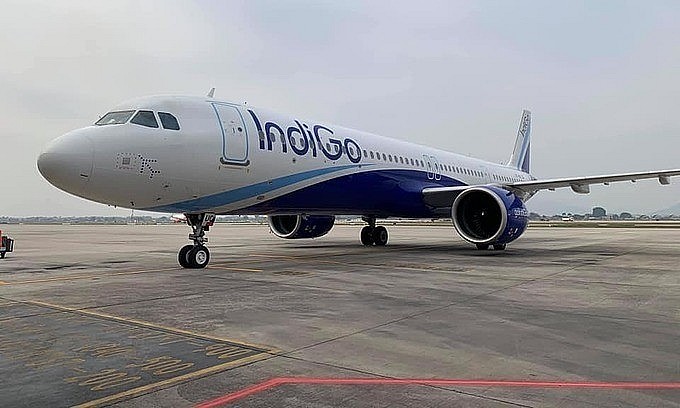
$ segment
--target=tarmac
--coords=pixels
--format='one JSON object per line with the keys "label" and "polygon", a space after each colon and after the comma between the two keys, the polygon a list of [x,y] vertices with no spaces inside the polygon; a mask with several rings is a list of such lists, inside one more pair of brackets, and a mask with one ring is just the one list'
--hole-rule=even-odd
{"label": "tarmac", "polygon": [[176,251],[187,242],[187,225],[147,226],[55,226],[3,225],[3,231],[16,239],[15,249],[0,264],[0,407],[69,406],[174,407],[202,406],[391,407],[680,407],[680,229],[628,228],[531,228],[505,251],[478,251],[458,237],[451,226],[394,226],[384,222],[391,234],[387,247],[363,247],[359,242],[359,226],[337,225],[328,236],[313,240],[282,240],[269,233],[268,226],[217,224],[208,232],[211,263],[205,270],[183,269],[176,264]]}

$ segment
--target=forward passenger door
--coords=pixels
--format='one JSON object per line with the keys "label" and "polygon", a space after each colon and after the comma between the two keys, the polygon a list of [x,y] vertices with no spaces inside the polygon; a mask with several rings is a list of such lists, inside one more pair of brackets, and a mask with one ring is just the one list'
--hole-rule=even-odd
{"label": "forward passenger door", "polygon": [[212,103],[219,125],[219,129],[222,139],[222,156],[220,160],[223,164],[227,164],[245,166],[249,164],[248,152],[249,146],[247,130],[244,120],[239,109],[235,106],[229,104],[219,103]]}

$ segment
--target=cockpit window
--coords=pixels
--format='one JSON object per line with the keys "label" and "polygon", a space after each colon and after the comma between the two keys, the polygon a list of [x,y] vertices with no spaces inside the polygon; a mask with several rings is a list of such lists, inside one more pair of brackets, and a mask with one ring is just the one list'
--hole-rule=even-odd
{"label": "cockpit window", "polygon": [[141,110],[132,118],[131,123],[148,127],[157,128],[159,127],[158,123],[153,112]]}
{"label": "cockpit window", "polygon": [[134,112],[134,110],[127,110],[125,111],[116,111],[110,112],[105,115],[94,124],[102,127],[102,125],[123,124],[127,122],[130,118]]}
{"label": "cockpit window", "polygon": [[169,113],[163,112],[158,112],[158,115],[160,119],[162,125],[164,129],[174,130],[178,130],[180,129],[179,124],[176,118],[176,117]]}

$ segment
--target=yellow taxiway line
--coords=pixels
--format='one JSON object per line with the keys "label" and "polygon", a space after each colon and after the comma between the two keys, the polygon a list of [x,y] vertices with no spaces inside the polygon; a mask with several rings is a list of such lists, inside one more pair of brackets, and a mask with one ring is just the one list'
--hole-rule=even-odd
{"label": "yellow taxiway line", "polygon": [[154,390],[163,388],[177,383],[207,375],[266,358],[277,354],[278,350],[272,348],[245,342],[240,340],[231,339],[207,335],[186,330],[174,328],[135,319],[116,316],[105,313],[62,306],[40,301],[26,301],[17,302],[88,316],[110,320],[114,321],[187,336],[197,338],[238,345],[250,349],[254,348],[261,351],[259,354],[213,366],[172,378],[138,387],[77,405],[81,408],[92,407],[110,403],[125,398],[131,398]]}
{"label": "yellow taxiway line", "polygon": [[32,300],[24,300],[19,303],[35,305],[67,312],[105,319],[144,327],[163,331],[185,335],[196,338],[201,338],[215,341],[232,343],[250,348],[254,348],[272,354],[278,352],[275,349],[268,347],[238,340],[213,336],[176,328],[171,327],[145,321],[129,318],[112,315],[106,313],[57,305],[45,302]]}
{"label": "yellow taxiway line", "polygon": [[127,397],[130,398],[143,394],[152,390],[160,389],[177,383],[196,378],[237,366],[262,359],[266,353],[244,358],[230,362],[210,367],[190,373],[158,382],[135,388],[94,400],[75,406],[75,408],[87,408],[99,406],[103,404],[108,404]]}
{"label": "yellow taxiway line", "polygon": [[1,284],[8,285],[18,285],[25,284],[42,283],[58,281],[64,281],[99,278],[104,278],[112,276],[129,275],[154,272],[161,272],[175,270],[172,268],[163,268],[159,269],[153,269],[133,271],[105,272],[98,274],[76,275],[47,278],[39,279],[4,282]]}

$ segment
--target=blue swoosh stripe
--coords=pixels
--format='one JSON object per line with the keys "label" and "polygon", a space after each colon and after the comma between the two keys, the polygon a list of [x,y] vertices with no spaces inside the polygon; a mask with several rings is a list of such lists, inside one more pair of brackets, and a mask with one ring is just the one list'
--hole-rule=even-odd
{"label": "blue swoosh stripe", "polygon": [[266,193],[309,179],[323,175],[351,168],[359,167],[361,165],[347,165],[334,167],[318,169],[290,175],[251,185],[207,196],[181,202],[142,209],[147,211],[170,212],[195,212],[226,205],[260,195]]}

